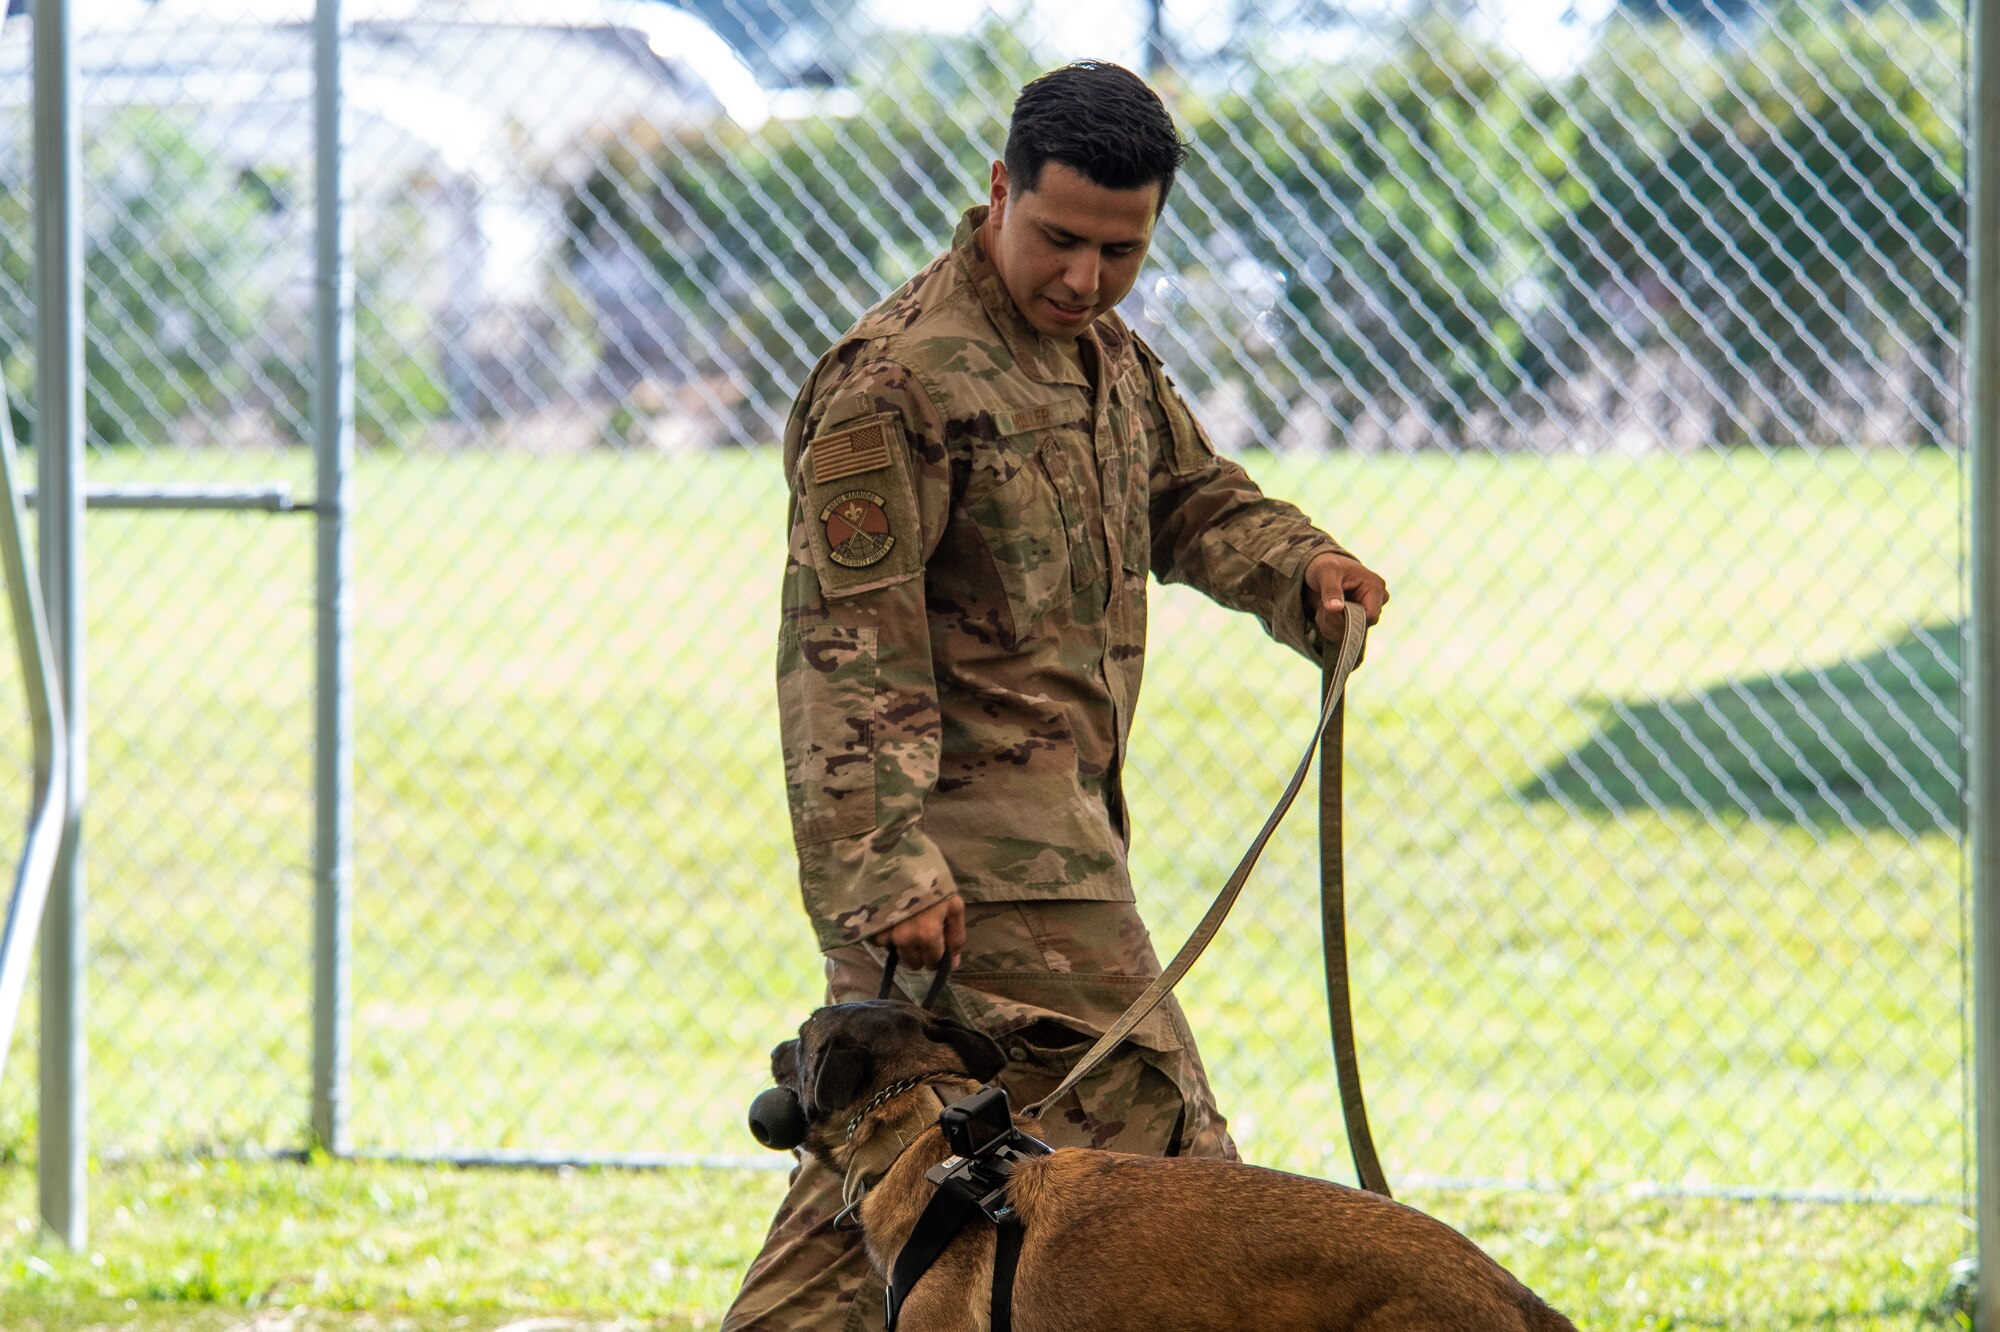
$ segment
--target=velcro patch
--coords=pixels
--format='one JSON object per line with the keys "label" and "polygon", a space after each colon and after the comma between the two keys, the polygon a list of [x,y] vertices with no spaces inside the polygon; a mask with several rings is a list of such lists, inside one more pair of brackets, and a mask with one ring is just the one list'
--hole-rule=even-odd
{"label": "velcro patch", "polygon": [[877,416],[812,440],[810,447],[813,483],[821,484],[889,466],[888,416]]}
{"label": "velcro patch", "polygon": [[889,413],[847,422],[810,443],[799,467],[800,519],[823,596],[839,599],[882,588],[922,575],[923,540],[909,453],[898,415]]}
{"label": "velcro patch", "polygon": [[1078,401],[1052,403],[1003,411],[994,413],[995,430],[999,435],[1004,436],[1026,433],[1076,421],[1084,416],[1084,404]]}
{"label": "velcro patch", "polygon": [[858,489],[845,492],[833,498],[819,511],[818,520],[823,524],[830,558],[836,563],[848,568],[865,568],[883,561],[901,538],[894,532],[885,507],[890,502],[882,495]]}
{"label": "velcro patch", "polygon": [[1168,471],[1175,476],[1187,476],[1206,469],[1213,461],[1214,453],[1178,390],[1164,370],[1156,368],[1154,372],[1155,388],[1159,409],[1167,430],[1166,453]]}

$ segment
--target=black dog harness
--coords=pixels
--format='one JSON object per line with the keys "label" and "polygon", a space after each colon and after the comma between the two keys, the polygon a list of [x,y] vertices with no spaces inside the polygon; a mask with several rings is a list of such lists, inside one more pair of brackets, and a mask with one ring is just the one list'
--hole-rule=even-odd
{"label": "black dog harness", "polygon": [[886,1329],[895,1332],[902,1306],[917,1282],[978,1213],[995,1225],[996,1243],[990,1310],[992,1332],[1011,1331],[1011,1298],[1024,1232],[1020,1219],[1006,1195],[1006,1183],[1021,1161],[1050,1154],[1052,1148],[1013,1126],[1004,1088],[989,1087],[947,1107],[939,1120],[956,1154],[928,1171],[925,1178],[938,1187],[894,1262],[885,1296]]}

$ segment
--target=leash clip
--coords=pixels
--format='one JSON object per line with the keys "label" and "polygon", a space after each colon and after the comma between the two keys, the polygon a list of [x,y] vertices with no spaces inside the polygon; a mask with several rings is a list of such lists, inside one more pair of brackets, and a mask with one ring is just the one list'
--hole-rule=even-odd
{"label": "leash clip", "polygon": [[986,1217],[997,1224],[1013,1217],[1014,1209],[1007,1199],[1005,1186],[1020,1158],[1006,1147],[996,1147],[987,1155],[976,1158],[954,1156],[927,1171],[924,1179],[941,1189],[954,1188],[962,1190]]}

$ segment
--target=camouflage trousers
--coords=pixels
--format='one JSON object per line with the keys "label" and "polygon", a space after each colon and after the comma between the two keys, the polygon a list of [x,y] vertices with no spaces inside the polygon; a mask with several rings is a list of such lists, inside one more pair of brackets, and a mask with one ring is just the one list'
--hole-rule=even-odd
{"label": "camouflage trousers", "polygon": [[[1144,925],[1130,902],[969,903],[963,960],[939,1008],[999,1041],[1009,1061],[1000,1078],[1018,1109],[1053,1090],[1076,1060],[1158,973],[1160,967]],[[1237,1159],[1235,1148],[1215,1104],[1185,1019],[1171,996],[1110,1056],[1043,1116],[1045,1138],[1054,1145]],[[867,1263],[858,1232],[832,1227],[841,1206],[841,1177],[805,1158],[723,1323],[723,1332],[872,1332],[883,1327],[882,1284]],[[872,998],[879,987],[882,953],[863,945],[826,954],[829,1003]],[[903,971],[897,985],[914,1002],[920,1002],[929,975]]]}

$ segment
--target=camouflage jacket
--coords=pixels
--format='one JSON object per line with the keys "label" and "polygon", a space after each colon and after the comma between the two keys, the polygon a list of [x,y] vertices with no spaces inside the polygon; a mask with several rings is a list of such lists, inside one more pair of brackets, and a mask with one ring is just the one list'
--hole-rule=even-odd
{"label": "camouflage jacket", "polygon": [[958,892],[968,900],[1132,900],[1124,857],[1129,835],[1119,776],[1143,667],[1148,571],[1257,616],[1275,638],[1310,656],[1318,650],[1302,600],[1303,569],[1313,555],[1342,549],[1290,505],[1265,497],[1239,466],[1216,455],[1156,357],[1113,313],[1094,321],[1078,347],[1100,390],[1020,315],[974,238],[987,210],[973,208],[961,222],[950,250],[859,321],[819,362],[797,397],[784,437],[791,506],[777,671],[786,784],[805,900],[823,948],[863,939]]}

